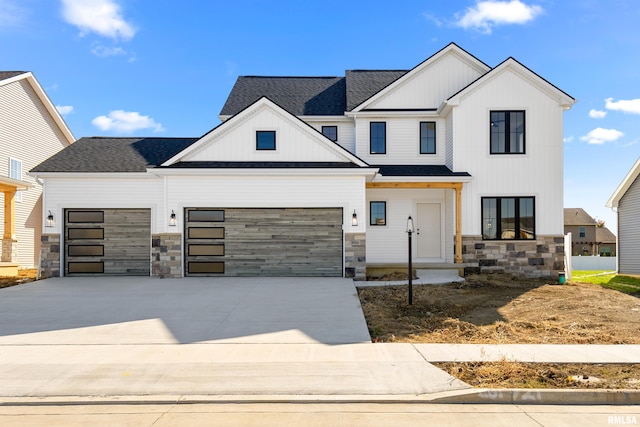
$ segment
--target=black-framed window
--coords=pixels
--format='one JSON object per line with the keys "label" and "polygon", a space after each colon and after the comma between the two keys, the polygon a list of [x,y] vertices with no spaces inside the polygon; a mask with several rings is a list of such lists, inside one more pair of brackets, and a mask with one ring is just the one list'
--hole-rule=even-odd
{"label": "black-framed window", "polygon": [[482,237],[486,240],[530,240],[535,239],[535,197],[482,197]]}
{"label": "black-framed window", "polygon": [[436,154],[436,122],[430,121],[428,122],[420,122],[420,154]]}
{"label": "black-framed window", "polygon": [[490,111],[490,150],[491,154],[525,154],[525,111]]}
{"label": "black-framed window", "polygon": [[370,204],[370,225],[375,225],[379,226],[382,225],[386,225],[386,202],[382,201],[371,201]]}
{"label": "black-framed window", "polygon": [[386,154],[386,122],[370,122],[370,154]]}
{"label": "black-framed window", "polygon": [[338,130],[337,126],[322,126],[322,134],[334,142],[338,140]]}
{"label": "black-framed window", "polygon": [[276,131],[256,131],[256,150],[276,150]]}

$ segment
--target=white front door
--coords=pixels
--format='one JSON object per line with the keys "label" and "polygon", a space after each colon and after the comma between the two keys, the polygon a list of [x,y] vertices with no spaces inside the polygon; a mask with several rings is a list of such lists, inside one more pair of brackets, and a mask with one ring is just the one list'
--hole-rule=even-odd
{"label": "white front door", "polygon": [[441,205],[438,203],[417,203],[417,224],[416,228],[417,240],[417,258],[442,258],[441,223]]}

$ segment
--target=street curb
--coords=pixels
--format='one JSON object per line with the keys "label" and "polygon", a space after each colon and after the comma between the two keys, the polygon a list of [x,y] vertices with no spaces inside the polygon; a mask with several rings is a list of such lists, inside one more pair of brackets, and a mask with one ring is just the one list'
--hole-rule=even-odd
{"label": "street curb", "polygon": [[107,405],[174,405],[205,404],[368,404],[374,403],[383,404],[494,404],[527,405],[640,405],[640,390],[623,390],[525,389],[472,389],[419,395],[156,395],[98,396],[0,397],[0,407],[23,406],[66,406]]}

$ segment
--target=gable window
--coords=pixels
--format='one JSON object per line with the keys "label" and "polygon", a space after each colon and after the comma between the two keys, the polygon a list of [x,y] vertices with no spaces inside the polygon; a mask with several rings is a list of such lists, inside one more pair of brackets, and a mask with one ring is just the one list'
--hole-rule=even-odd
{"label": "gable window", "polygon": [[525,154],[525,111],[491,111],[490,116],[490,150],[491,154]]}
{"label": "gable window", "polygon": [[386,154],[386,122],[370,122],[370,154]]}
{"label": "gable window", "polygon": [[322,134],[328,138],[332,141],[336,142],[338,140],[338,136],[337,132],[338,132],[337,126],[322,126]]}
{"label": "gable window", "polygon": [[420,122],[420,154],[436,154],[436,122]]}
{"label": "gable window", "polygon": [[530,240],[535,239],[535,201],[534,197],[482,197],[482,237],[486,240]]}
{"label": "gable window", "polygon": [[[9,161],[9,177],[16,180],[22,180],[22,162],[16,159],[10,158]],[[22,201],[22,191],[18,190],[15,195],[15,201],[20,202]]]}
{"label": "gable window", "polygon": [[256,150],[276,150],[276,131],[256,131]]}
{"label": "gable window", "polygon": [[386,225],[386,202],[378,201],[371,201],[370,204],[370,225]]}
{"label": "gable window", "polygon": [[581,238],[585,238],[586,236],[586,228],[584,226],[580,226],[579,229],[579,237]]}

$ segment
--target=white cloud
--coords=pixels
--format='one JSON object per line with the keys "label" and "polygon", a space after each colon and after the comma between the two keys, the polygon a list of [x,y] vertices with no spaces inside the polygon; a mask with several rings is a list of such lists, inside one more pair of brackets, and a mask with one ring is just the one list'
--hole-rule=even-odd
{"label": "white cloud", "polygon": [[563,142],[565,143],[569,143],[573,141],[574,140],[574,136],[571,136],[563,138]]}
{"label": "white cloud", "polygon": [[78,27],[81,31],[81,35],[91,32],[114,39],[130,39],[136,34],[136,29],[123,18],[120,9],[120,5],[113,0],[62,0],[63,10],[63,17],[69,23]]}
{"label": "white cloud", "polygon": [[596,128],[591,131],[586,135],[580,138],[580,140],[588,142],[590,144],[603,144],[607,142],[614,142],[625,134],[615,129]]}
{"label": "white cloud", "polygon": [[607,115],[607,112],[593,109],[591,109],[588,114],[589,114],[589,117],[598,119],[603,118]]}
{"label": "white cloud", "polygon": [[99,57],[106,57],[111,56],[126,55],[127,53],[123,48],[119,47],[108,47],[100,45],[95,45],[91,51],[95,55]]}
{"label": "white cloud", "polygon": [[423,15],[427,20],[432,22],[432,23],[438,27],[441,27],[443,24],[444,23],[442,19],[430,13],[423,13]]}
{"label": "white cloud", "polygon": [[485,1],[477,1],[475,7],[468,7],[465,12],[456,14],[456,25],[466,29],[471,28],[478,29],[487,34],[491,34],[493,26],[509,24],[523,24],[530,21],[543,12],[542,6],[534,5],[530,6],[518,0],[503,1],[493,0],[487,0]]}
{"label": "white cloud", "polygon": [[55,107],[59,113],[59,114],[64,115],[66,115],[71,113],[74,111],[74,107],[72,106],[66,106],[56,105]]}
{"label": "white cloud", "polygon": [[154,132],[162,132],[165,130],[160,123],[157,123],[154,119],[144,115],[141,115],[137,112],[129,112],[121,110],[115,110],[110,112],[107,117],[103,115],[97,117],[92,120],[92,124],[103,131],[113,131],[119,133],[130,133],[144,129],[150,129]]}
{"label": "white cloud", "polygon": [[630,100],[624,100],[614,101],[613,98],[608,98],[604,101],[606,102],[605,107],[610,110],[621,111],[625,113],[640,114],[640,99],[638,98]]}

